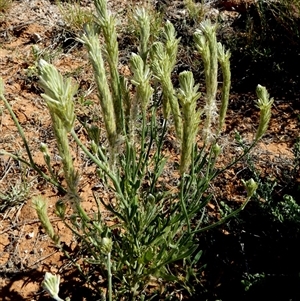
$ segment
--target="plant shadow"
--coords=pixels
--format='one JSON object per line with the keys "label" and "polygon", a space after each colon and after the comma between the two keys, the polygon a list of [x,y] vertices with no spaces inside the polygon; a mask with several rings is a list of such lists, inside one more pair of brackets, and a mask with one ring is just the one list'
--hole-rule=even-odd
{"label": "plant shadow", "polygon": [[[30,290],[25,298],[21,291],[17,291],[16,287],[20,287],[20,290],[24,290],[26,286],[28,291],[31,283],[42,283],[45,273],[36,269],[28,271],[24,272],[8,273],[0,273],[1,278],[6,279],[6,285],[0,288],[0,300],[7,301],[13,301],[18,300],[22,301],[29,300],[41,301],[52,300],[48,294],[40,287],[37,292],[35,286],[31,293]],[[79,274],[76,269],[70,272],[64,273],[63,281],[60,285],[60,291],[59,296],[64,299],[68,297],[73,301],[80,301],[87,300],[91,301],[95,300],[99,300],[99,295],[97,298],[93,290],[86,286],[83,281],[79,278]],[[19,282],[22,285],[15,285]]]}
{"label": "plant shadow", "polygon": [[274,220],[271,215],[254,202],[250,205],[236,218],[220,229],[215,229],[209,233],[206,233],[200,237],[200,244],[205,249],[201,261],[207,265],[204,274],[204,285],[199,290],[199,296],[205,300],[282,300],[300,300],[300,243],[300,228],[298,222],[289,222],[282,223]]}

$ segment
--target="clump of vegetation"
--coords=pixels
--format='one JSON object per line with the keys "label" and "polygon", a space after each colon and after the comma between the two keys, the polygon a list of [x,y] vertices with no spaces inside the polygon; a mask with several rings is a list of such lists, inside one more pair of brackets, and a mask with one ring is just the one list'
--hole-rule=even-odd
{"label": "clump of vegetation", "polygon": [[83,9],[81,5],[80,6],[80,1],[76,0],[77,1],[66,1],[62,3],[61,1],[56,1],[57,4],[63,19],[71,31],[77,34],[82,31],[83,25],[87,23],[93,22],[94,16],[93,17],[93,12],[89,9]]}
{"label": "clump of vegetation", "polygon": [[196,2],[193,0],[185,0],[184,3],[187,10],[190,18],[196,22],[201,22],[204,18],[205,10],[203,2]]}

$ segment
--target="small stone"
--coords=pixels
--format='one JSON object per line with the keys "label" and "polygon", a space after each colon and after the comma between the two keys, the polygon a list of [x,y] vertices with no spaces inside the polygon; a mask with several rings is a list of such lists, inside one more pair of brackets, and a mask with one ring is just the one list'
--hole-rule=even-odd
{"label": "small stone", "polygon": [[31,39],[32,37],[32,39],[35,43],[39,43],[42,39],[40,35],[37,33],[33,33]]}
{"label": "small stone", "polygon": [[34,232],[29,232],[26,236],[27,239],[32,239],[34,236]]}

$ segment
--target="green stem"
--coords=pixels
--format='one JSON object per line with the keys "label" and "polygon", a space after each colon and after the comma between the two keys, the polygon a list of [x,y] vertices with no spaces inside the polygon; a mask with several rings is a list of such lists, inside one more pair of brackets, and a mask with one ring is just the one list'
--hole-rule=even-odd
{"label": "green stem", "polygon": [[213,223],[213,224],[195,231],[192,232],[192,234],[194,234],[205,231],[209,230],[215,227],[223,224],[229,219],[235,216],[241,211],[243,210],[248,203],[250,201],[251,197],[247,197],[246,201],[237,209],[223,218],[217,222]]}
{"label": "green stem", "polygon": [[[141,140],[140,147],[141,145],[140,156],[138,162],[134,171],[133,179],[136,179],[138,175],[138,173],[143,175],[144,173],[145,167],[147,163],[147,159],[149,155],[149,147],[145,156],[145,146],[146,144],[145,139],[147,127],[145,112],[142,112],[142,127]],[[152,146],[152,141],[151,136],[151,140],[148,145]]]}
{"label": "green stem", "polygon": [[217,176],[222,173],[226,170],[230,168],[243,158],[245,157],[256,144],[258,140],[255,140],[249,147],[246,151],[231,163],[219,171],[217,171],[211,179],[212,180]]}
{"label": "green stem", "polygon": [[60,184],[48,176],[44,173],[33,163],[33,165],[29,162],[25,160],[17,155],[15,155],[4,150],[0,150],[0,155],[6,155],[12,158],[17,161],[21,162],[29,167],[34,169],[38,174],[48,182],[57,187],[58,191],[63,194],[66,194],[67,192]]}
{"label": "green stem", "polygon": [[108,280],[108,300],[111,301],[112,301],[112,280],[111,263],[111,255],[110,251],[107,255],[107,264]]}
{"label": "green stem", "polygon": [[188,229],[188,233],[190,233],[191,232],[190,219],[188,215],[187,209],[186,206],[184,199],[184,174],[182,177],[180,193],[180,200],[183,211],[186,221]]}
{"label": "green stem", "polygon": [[83,151],[96,165],[100,167],[105,174],[110,178],[113,183],[115,189],[117,194],[121,199],[125,201],[124,198],[124,196],[122,190],[120,186],[120,182],[118,178],[111,172],[108,166],[104,164],[90,152],[87,148],[81,141],[76,134],[74,130],[73,128],[70,132],[75,141]]}
{"label": "green stem", "polygon": [[[85,246],[87,246],[91,255],[95,257],[93,258],[97,258],[98,257],[96,252],[94,252],[92,248],[90,246],[90,242],[86,239],[87,235],[83,235],[78,232],[75,229],[74,231],[74,227],[72,227],[63,219],[61,220],[65,225],[75,236],[80,237],[80,239],[84,242]],[[65,252],[67,252],[64,248],[60,248]]]}
{"label": "green stem", "polygon": [[35,164],[32,157],[28,144],[21,126],[20,125],[17,118],[12,109],[10,105],[6,99],[3,95],[0,95],[0,99],[1,99],[4,101],[5,105],[15,124],[21,137],[26,149],[26,151],[28,155],[30,162],[31,165],[35,165]]}

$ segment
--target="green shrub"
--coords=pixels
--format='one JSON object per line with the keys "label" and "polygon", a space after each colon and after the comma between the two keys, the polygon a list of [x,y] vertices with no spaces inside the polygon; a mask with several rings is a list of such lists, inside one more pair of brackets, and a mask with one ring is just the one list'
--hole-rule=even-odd
{"label": "green shrub", "polygon": [[80,4],[80,1],[64,1],[64,3],[60,3],[62,2],[57,0],[56,3],[64,20],[66,24],[69,28],[72,31],[77,34],[81,31],[84,24],[92,22],[94,18],[93,14],[90,10],[86,9],[83,9]]}
{"label": "green shrub", "polygon": [[[94,0],[98,18],[97,24],[86,24],[80,40],[87,49],[94,74],[106,132],[107,145],[100,144],[100,124],[86,125],[86,132],[89,142],[85,144],[78,137],[74,128],[76,118],[73,99],[78,87],[69,79],[65,79],[54,66],[43,60],[39,61],[40,84],[44,91],[42,95],[48,107],[62,165],[66,188],[58,179],[51,168],[51,160],[46,144],[41,146],[48,172],[42,172],[33,160],[25,135],[4,95],[2,82],[0,97],[4,102],[18,128],[26,149],[29,161],[1,150],[1,154],[7,154],[33,168],[44,178],[65,193],[65,197],[56,203],[55,213],[74,234],[80,247],[86,253],[83,262],[75,262],[71,255],[64,247],[48,218],[46,201],[40,197],[34,198],[33,203],[43,227],[53,241],[77,267],[86,280],[91,279],[91,272],[107,280],[107,284],[91,283],[96,291],[110,300],[124,298],[132,300],[144,299],[149,281],[156,282],[158,287],[161,281],[184,282],[185,277],[170,267],[176,262],[188,260],[194,264],[202,256],[194,236],[198,233],[208,230],[223,223],[243,209],[255,192],[257,185],[252,179],[243,182],[248,193],[244,203],[238,210],[232,211],[213,224],[205,223],[206,205],[212,197],[209,191],[209,185],[217,176],[246,154],[264,134],[268,126],[272,101],[264,87],[258,86],[257,93],[259,98],[257,105],[261,112],[260,122],[253,144],[244,153],[228,166],[217,169],[215,165],[223,148],[216,143],[222,129],[227,108],[230,85],[229,53],[216,39],[216,26],[205,20],[194,36],[196,47],[204,62],[206,86],[206,105],[199,110],[196,105],[200,95],[192,73],[185,71],[179,74],[179,88],[175,88],[171,79],[172,72],[176,63],[177,47],[180,41],[172,24],[167,21],[164,27],[162,41],[149,42],[150,29],[147,11],[137,10],[140,27],[140,38],[139,53],[131,55],[130,64],[132,75],[130,82],[118,73],[118,43],[114,16],[108,13],[106,0]],[[92,217],[84,210],[78,190],[80,183],[79,171],[74,167],[70,149],[74,142],[97,167],[99,177],[109,193],[114,195],[115,205],[95,193],[95,200],[99,210]],[[165,154],[166,135],[175,133],[177,141],[174,150],[180,154],[179,165]],[[47,274],[43,285],[53,298],[58,298],[59,277]],[[221,106],[219,110],[216,103],[218,63],[221,67],[223,77]],[[101,204],[113,215],[114,225],[107,224],[100,208]],[[167,179],[177,175],[178,180],[172,182],[172,190],[167,184]],[[69,206],[72,211],[72,218],[66,218],[66,211]],[[162,92],[162,111],[157,101]],[[99,33],[103,36],[105,42],[101,47]],[[193,273],[187,266],[187,276]]]}

